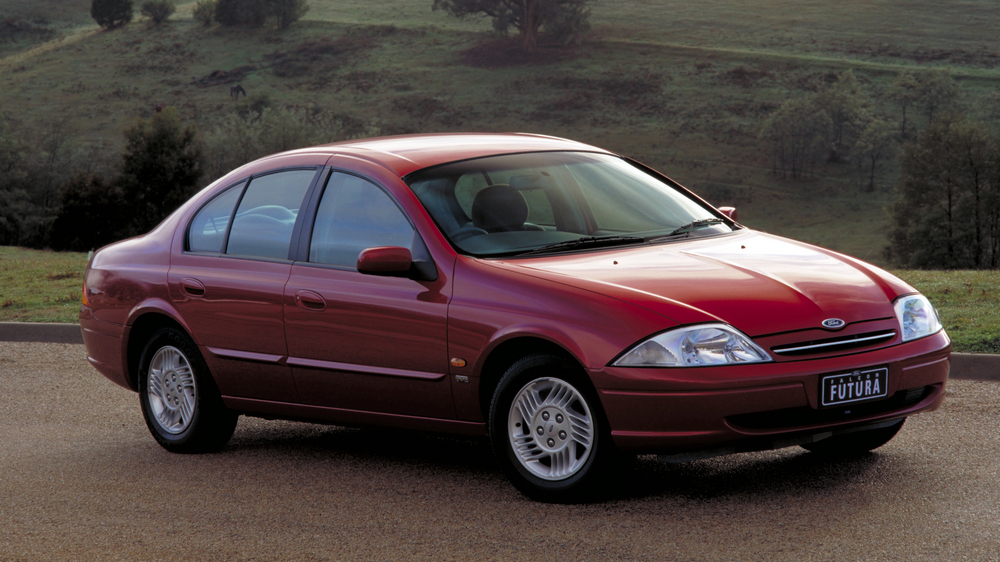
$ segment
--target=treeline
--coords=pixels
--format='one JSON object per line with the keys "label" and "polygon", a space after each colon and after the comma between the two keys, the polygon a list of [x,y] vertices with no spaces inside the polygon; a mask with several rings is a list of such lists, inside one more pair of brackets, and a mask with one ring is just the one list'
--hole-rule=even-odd
{"label": "treeline", "polygon": [[888,257],[894,262],[904,266],[933,269],[997,269],[1000,265],[1000,131],[988,129],[984,124],[970,121],[959,115],[949,115],[928,126],[913,142],[906,145],[901,162],[901,178],[892,215],[894,225]]}
{"label": "treeline", "polygon": [[33,139],[27,134],[28,128],[0,114],[0,245],[84,251],[121,239],[147,232],[203,186],[240,165],[271,153],[351,138],[375,136],[380,133],[378,121],[360,122],[322,110],[274,108],[258,103],[242,103],[200,133],[193,124],[183,123],[173,108],[165,108],[148,120],[139,120],[124,132],[124,146],[118,160],[100,162],[93,152],[74,150],[65,137]]}
{"label": "treeline", "polygon": [[[812,174],[818,165],[830,162],[854,162],[858,169],[860,179],[868,190],[874,190],[877,174],[882,166],[893,161],[902,145],[914,131],[914,113],[920,115],[922,122],[928,125],[958,107],[960,91],[951,76],[943,72],[900,73],[880,100],[873,99],[859,83],[852,71],[848,70],[825,82],[815,92],[790,99],[780,106],[764,123],[760,135],[770,145],[773,173],[778,176],[797,178]],[[883,102],[888,102],[895,112],[884,110]]]}
{"label": "treeline", "polygon": [[[309,10],[307,0],[201,0],[196,4],[193,14],[196,19],[208,27],[215,22],[225,26],[261,26],[271,18],[280,28],[287,27],[299,19]],[[135,7],[134,0],[91,0],[91,15],[100,26],[111,29],[127,24],[133,19]],[[173,0],[146,0],[141,7],[141,13],[156,24],[166,21],[176,10]]]}

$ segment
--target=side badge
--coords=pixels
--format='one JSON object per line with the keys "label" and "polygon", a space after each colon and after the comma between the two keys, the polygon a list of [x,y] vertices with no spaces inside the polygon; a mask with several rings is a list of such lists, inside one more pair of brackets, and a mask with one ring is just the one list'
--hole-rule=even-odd
{"label": "side badge", "polygon": [[836,318],[830,318],[832,319],[827,319],[822,322],[822,326],[828,329],[840,329],[846,325],[846,321]]}

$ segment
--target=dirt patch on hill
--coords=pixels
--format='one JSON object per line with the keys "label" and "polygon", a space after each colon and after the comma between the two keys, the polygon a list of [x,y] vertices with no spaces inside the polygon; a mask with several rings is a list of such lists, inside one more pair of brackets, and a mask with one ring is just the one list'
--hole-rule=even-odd
{"label": "dirt patch on hill", "polygon": [[575,59],[580,55],[580,49],[572,46],[565,46],[539,38],[539,45],[537,50],[533,52],[525,52],[521,47],[521,42],[519,38],[505,37],[486,41],[459,53],[462,63],[468,66],[479,68],[498,68],[529,65],[539,65],[559,63]]}

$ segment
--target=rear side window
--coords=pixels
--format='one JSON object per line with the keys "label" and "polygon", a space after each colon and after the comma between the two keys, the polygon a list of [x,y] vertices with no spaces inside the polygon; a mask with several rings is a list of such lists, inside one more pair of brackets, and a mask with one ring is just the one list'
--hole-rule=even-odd
{"label": "rear side window", "polygon": [[389,196],[373,183],[349,174],[333,173],[318,208],[310,245],[309,262],[350,267],[356,267],[359,254],[367,248],[386,246],[406,247],[412,251],[415,232],[406,217]]}
{"label": "rear side window", "polygon": [[188,250],[194,252],[202,252],[221,253],[225,238],[225,234],[243,186],[246,182],[242,182],[229,188],[213,199],[196,214],[190,225],[188,243]]}
{"label": "rear side window", "polygon": [[287,260],[293,228],[306,192],[316,174],[315,169],[283,171],[253,178],[240,203],[232,223],[225,254]]}

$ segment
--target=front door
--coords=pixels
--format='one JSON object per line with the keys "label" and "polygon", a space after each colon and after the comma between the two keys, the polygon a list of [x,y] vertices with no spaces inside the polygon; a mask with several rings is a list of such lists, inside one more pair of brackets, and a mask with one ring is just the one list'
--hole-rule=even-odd
{"label": "front door", "polygon": [[380,186],[351,174],[333,172],[318,207],[309,247],[308,262],[294,262],[284,295],[284,315],[289,364],[303,403],[346,410],[449,419],[455,418],[448,371],[446,327],[448,297],[442,293],[446,282],[366,275],[356,271],[357,257],[363,249],[381,246],[403,246],[418,254],[423,243],[395,201]]}

